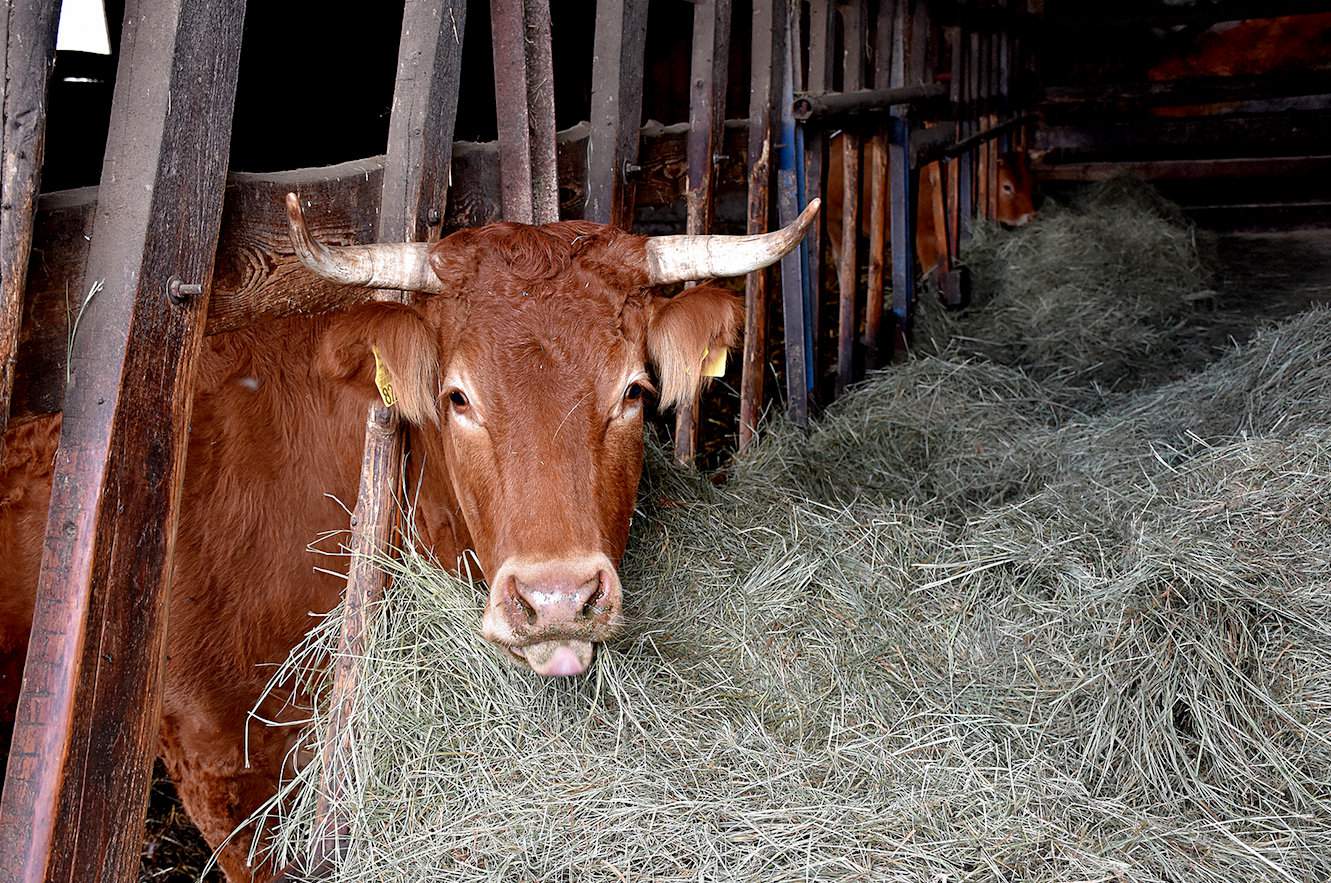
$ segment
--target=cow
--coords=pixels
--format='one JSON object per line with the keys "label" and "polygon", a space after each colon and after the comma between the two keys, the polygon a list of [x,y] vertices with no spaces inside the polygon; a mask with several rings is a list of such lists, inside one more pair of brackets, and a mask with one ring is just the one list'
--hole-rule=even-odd
{"label": "cow", "polygon": [[[189,815],[214,849],[228,881],[271,880],[273,868],[247,866],[245,838],[226,840],[275,791],[294,728],[251,727],[247,720],[271,673],[312,625],[311,615],[334,608],[344,582],[304,551],[315,538],[344,531],[358,482],[366,408],[377,397],[376,365],[386,368],[408,436],[410,484],[417,492],[415,529],[440,562],[474,555],[489,586],[479,630],[504,657],[540,676],[573,676],[588,670],[598,644],[615,636],[626,601],[616,570],[625,546],[644,454],[644,409],[657,388],[661,408],[688,400],[700,386],[704,355],[731,348],[738,334],[741,307],[734,293],[703,283],[669,298],[659,289],[675,283],[739,275],[768,266],[797,245],[818,211],[817,199],[788,228],[755,236],[641,236],[589,222],[571,221],[535,226],[506,223],[455,232],[432,246],[418,243],[329,247],[310,236],[297,197],[289,195],[287,205],[294,251],[313,274],[348,285],[424,293],[413,305],[373,302],[325,315],[288,318],[208,338],[199,364],[177,533],[159,749]],[[6,433],[0,476],[0,645],[10,721],[32,613],[60,416],[17,421]],[[286,721],[294,713],[276,696],[259,712]]]}
{"label": "cow", "polygon": [[[920,168],[917,195],[915,249],[921,275],[929,273],[938,266],[942,256],[942,224],[940,187],[941,163],[934,161]],[[1025,150],[1014,150],[999,155],[997,163],[997,213],[994,220],[1008,227],[1023,226],[1035,217],[1032,174]],[[839,260],[842,244],[842,219],[844,163],[839,134],[829,140],[829,159],[826,189],[828,208],[826,226],[834,264]],[[870,236],[868,204],[868,179],[862,176],[862,204],[859,211],[859,229],[862,236]],[[885,192],[884,206],[888,205]]]}
{"label": "cow", "polygon": [[1259,76],[1271,74],[1296,73],[1331,66],[1331,12],[1225,22],[1214,25],[1194,37],[1186,50],[1159,62],[1147,71],[1148,81],[1165,82],[1183,78],[1226,76]]}

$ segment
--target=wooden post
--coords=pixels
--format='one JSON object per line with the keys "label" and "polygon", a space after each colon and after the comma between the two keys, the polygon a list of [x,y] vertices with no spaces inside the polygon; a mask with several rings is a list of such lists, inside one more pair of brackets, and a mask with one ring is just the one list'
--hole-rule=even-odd
{"label": "wooden post", "polygon": [[[806,88],[810,93],[821,94],[829,91],[832,81],[832,0],[809,0],[809,64]],[[814,396],[817,397],[821,370],[818,356],[822,339],[823,247],[826,239],[826,212],[820,212],[809,232],[806,239],[812,295],[809,335],[812,342],[808,355],[814,374]],[[827,162],[826,134],[821,127],[813,126],[806,129],[804,139],[806,193],[809,197],[820,196],[827,202],[823,191]]]}
{"label": "wooden post", "polygon": [[[807,427],[809,414],[806,288],[804,274],[805,257],[801,248],[797,247],[785,255],[780,262],[784,346],[788,417],[798,427]],[[798,45],[795,41],[794,21],[799,17],[797,2],[777,26],[784,28],[779,109],[779,125],[776,148],[778,159],[777,186],[778,193],[777,208],[779,223],[783,226],[794,222],[803,208],[796,165],[803,160],[796,155],[796,129],[793,115],[794,71],[798,63]]]}
{"label": "wooden post", "polygon": [[[915,269],[916,187],[910,145],[912,128],[909,107],[896,106],[889,113],[888,163],[891,178],[890,221],[892,285],[893,347],[896,352],[905,352],[914,300]],[[894,28],[894,54],[901,58],[900,71],[907,84],[916,84],[924,77],[924,41],[919,36],[919,22],[926,10],[912,0],[898,0]]]}
{"label": "wooden post", "polygon": [[[960,91],[958,108],[959,126],[958,136],[963,139],[974,134],[975,128],[973,119],[974,95],[972,83],[974,65],[973,36],[962,27],[954,51],[960,58]],[[957,159],[958,180],[955,198],[958,206],[958,241],[963,244],[969,240],[973,230],[975,183],[975,150],[966,150]]]}
{"label": "wooden post", "polygon": [[[724,124],[731,18],[731,0],[698,0],[693,7],[690,120],[687,142],[687,180],[686,184],[687,232],[694,235],[711,234],[715,216],[715,172],[718,155],[723,148]],[[701,390],[690,399],[677,406],[675,433],[675,458],[680,464],[691,464],[696,458]]]}
{"label": "wooden post", "polygon": [[504,219],[526,223],[550,223],[558,220],[559,210],[555,147],[554,100],[549,0],[491,0],[498,136],[500,144],[500,168]]}
{"label": "wooden post", "polygon": [[[380,242],[429,241],[439,236],[446,201],[458,98],[467,0],[413,0],[405,7],[376,236]],[[404,441],[397,410],[375,401],[368,409],[358,494],[351,522],[350,560],[344,603],[344,617],[334,664],[329,729],[323,742],[322,763],[323,779],[314,822],[315,866],[336,855],[348,821],[337,814],[337,805],[351,785],[348,752],[355,697],[371,623],[368,612],[382,596],[386,576],[373,560],[387,551],[396,513],[394,493],[402,473]],[[411,292],[377,291],[376,300],[410,303]]]}
{"label": "wooden post", "polygon": [[[785,56],[784,45],[785,23],[788,0],[755,0],[753,9],[748,167],[747,233],[765,233],[769,225],[772,134],[774,103],[780,96],[781,70]],[[742,451],[753,438],[763,408],[763,383],[766,366],[767,270],[758,270],[748,275],[746,282],[745,321],[740,397],[739,446]]]}
{"label": "wooden post", "polygon": [[138,870],[150,766],[156,755],[172,555],[191,407],[194,366],[200,351],[221,217],[245,0],[143,0],[128,6],[90,256],[77,298],[83,313],[69,355],[69,378],[26,666],[0,810],[0,877],[12,881],[127,880]]}
{"label": "wooden post", "polygon": [[[857,331],[856,296],[858,285],[858,252],[861,142],[859,134],[848,128],[842,132],[841,142],[843,163],[842,238],[838,271],[838,356],[834,393],[838,398],[855,378],[855,340]],[[843,91],[852,91],[864,88],[864,0],[853,0],[840,7],[844,46]]]}
{"label": "wooden post", "polygon": [[633,218],[631,177],[636,175],[642,110],[643,74],[648,5],[647,0],[598,0],[596,7],[596,30],[594,40],[587,190],[586,219],[629,229]]}
{"label": "wooden post", "polygon": [[4,450],[4,434],[9,414],[17,357],[24,289],[31,245],[35,205],[44,150],[48,81],[54,62],[56,29],[61,0],[9,0],[1,17],[5,50],[0,90],[0,457]]}

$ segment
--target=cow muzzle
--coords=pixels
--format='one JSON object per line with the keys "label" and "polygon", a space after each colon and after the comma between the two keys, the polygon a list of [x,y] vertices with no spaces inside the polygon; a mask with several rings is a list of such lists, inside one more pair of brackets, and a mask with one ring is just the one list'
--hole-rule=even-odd
{"label": "cow muzzle", "polygon": [[545,676],[570,676],[582,674],[591,664],[595,643],[611,638],[621,623],[621,587],[615,568],[604,554],[595,554],[556,560],[509,559],[499,567],[490,583],[490,593],[482,624],[483,637],[503,648],[516,660]]}

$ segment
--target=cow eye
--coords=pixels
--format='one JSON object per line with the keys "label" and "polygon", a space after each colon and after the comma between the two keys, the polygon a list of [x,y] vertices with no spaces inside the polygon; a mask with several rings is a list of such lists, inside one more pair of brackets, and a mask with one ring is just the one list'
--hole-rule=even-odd
{"label": "cow eye", "polygon": [[1013,185],[1009,183],[1005,183],[1001,186],[1004,193],[1012,193],[1014,190]]}
{"label": "cow eye", "polygon": [[635,382],[628,385],[624,395],[625,401],[635,401],[640,400],[645,390],[641,384]]}
{"label": "cow eye", "polygon": [[456,408],[465,408],[468,404],[468,399],[460,390],[454,390],[449,393],[449,399],[452,405]]}

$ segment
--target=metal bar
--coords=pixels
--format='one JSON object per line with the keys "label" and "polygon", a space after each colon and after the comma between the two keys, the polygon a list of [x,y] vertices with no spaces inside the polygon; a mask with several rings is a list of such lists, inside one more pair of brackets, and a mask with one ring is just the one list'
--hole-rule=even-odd
{"label": "metal bar", "polygon": [[[869,188],[869,246],[863,342],[866,368],[878,368],[881,363],[880,344],[884,301],[887,295],[888,239],[887,197],[888,181],[887,138],[885,131],[878,130],[870,137],[867,153]],[[897,0],[883,0],[879,5],[876,18],[873,85],[880,90],[902,86],[901,80],[893,80],[893,58],[897,51],[894,39]]]}
{"label": "metal bar", "polygon": [[889,166],[891,170],[891,223],[892,285],[892,311],[894,323],[894,346],[899,351],[904,351],[910,330],[914,300],[915,197],[914,174],[909,161],[911,122],[907,114],[894,114],[889,119]]}
{"label": "metal bar", "polygon": [[[79,300],[85,304],[68,359],[69,379],[26,663],[0,811],[0,877],[9,881],[127,880],[139,867],[150,768],[158,747],[169,581],[192,402],[194,367],[200,353],[221,217],[245,0],[145,1],[127,10],[94,234]],[[173,276],[201,290],[179,304],[166,296]]]}
{"label": "metal bar", "polygon": [[0,18],[5,49],[0,87],[0,221],[0,458],[4,450],[4,435],[9,416],[17,359],[24,290],[31,248],[35,206],[44,152],[48,82],[54,63],[56,30],[61,0],[10,0]]}
{"label": "metal bar", "polygon": [[[818,380],[821,375],[819,357],[822,332],[823,249],[826,240],[827,220],[825,211],[820,212],[808,234],[805,244],[809,266],[808,272],[812,294],[809,324],[810,347],[808,353],[814,397],[818,395]],[[809,69],[806,81],[809,92],[819,94],[828,90],[832,82],[832,0],[809,0]],[[805,190],[811,196],[823,196],[825,206],[827,201],[823,192],[828,158],[826,134],[818,127],[810,127],[804,133]]]}
{"label": "metal bar", "polygon": [[943,148],[942,153],[947,156],[954,157],[963,155],[976,146],[992,140],[1005,132],[1037,119],[1039,115],[1031,113],[1023,113],[1003,120]]}
{"label": "metal bar", "polygon": [[[785,63],[784,37],[788,0],[756,0],[753,7],[748,161],[749,171],[747,212],[747,233],[765,232],[769,225],[772,131],[774,106],[780,96],[781,68]],[[743,450],[752,440],[763,408],[763,385],[766,366],[766,323],[768,304],[768,271],[758,270],[746,278],[745,327],[740,395],[739,446]]]}
{"label": "metal bar", "polygon": [[556,167],[550,10],[548,0],[491,0],[498,136],[500,144],[500,169],[504,219],[528,223],[547,223],[558,220],[559,211]]}
{"label": "metal bar", "polygon": [[891,88],[851,89],[841,92],[815,94],[811,93],[796,96],[793,103],[793,117],[800,122],[832,123],[860,115],[878,113],[900,105],[917,106],[929,104],[947,96],[948,86],[939,82]]}
{"label": "metal bar", "polygon": [[[787,386],[787,413],[791,422],[800,427],[807,427],[809,412],[807,370],[805,282],[801,249],[797,248],[783,256],[780,265],[786,382]],[[796,128],[790,109],[798,47],[792,40],[792,20],[798,17],[799,12],[797,3],[785,18],[784,62],[781,73],[782,90],[777,144],[777,206],[779,223],[783,226],[794,222],[803,207],[800,195],[797,171]]]}
{"label": "metal bar", "polygon": [[[857,308],[861,140],[858,132],[847,130],[841,136],[843,179],[841,242],[838,271],[837,369],[833,394],[838,398],[855,378],[855,344],[857,333]],[[864,23],[866,10],[864,0],[852,0],[840,7],[844,50],[843,82],[847,91],[861,90],[864,80]]]}
{"label": "metal bar", "polygon": [[643,93],[643,74],[648,8],[647,0],[597,0],[591,95],[586,219],[626,228],[632,225],[632,198],[631,171],[637,168]]}
{"label": "metal bar", "polygon": [[[686,186],[687,232],[696,235],[712,232],[715,215],[715,190],[717,158],[723,145],[725,104],[730,36],[731,0],[698,0],[693,7],[693,22],[690,117],[687,147],[687,179]],[[696,457],[701,396],[701,386],[691,399],[677,406],[675,429],[675,459],[682,464],[691,464]]]}

